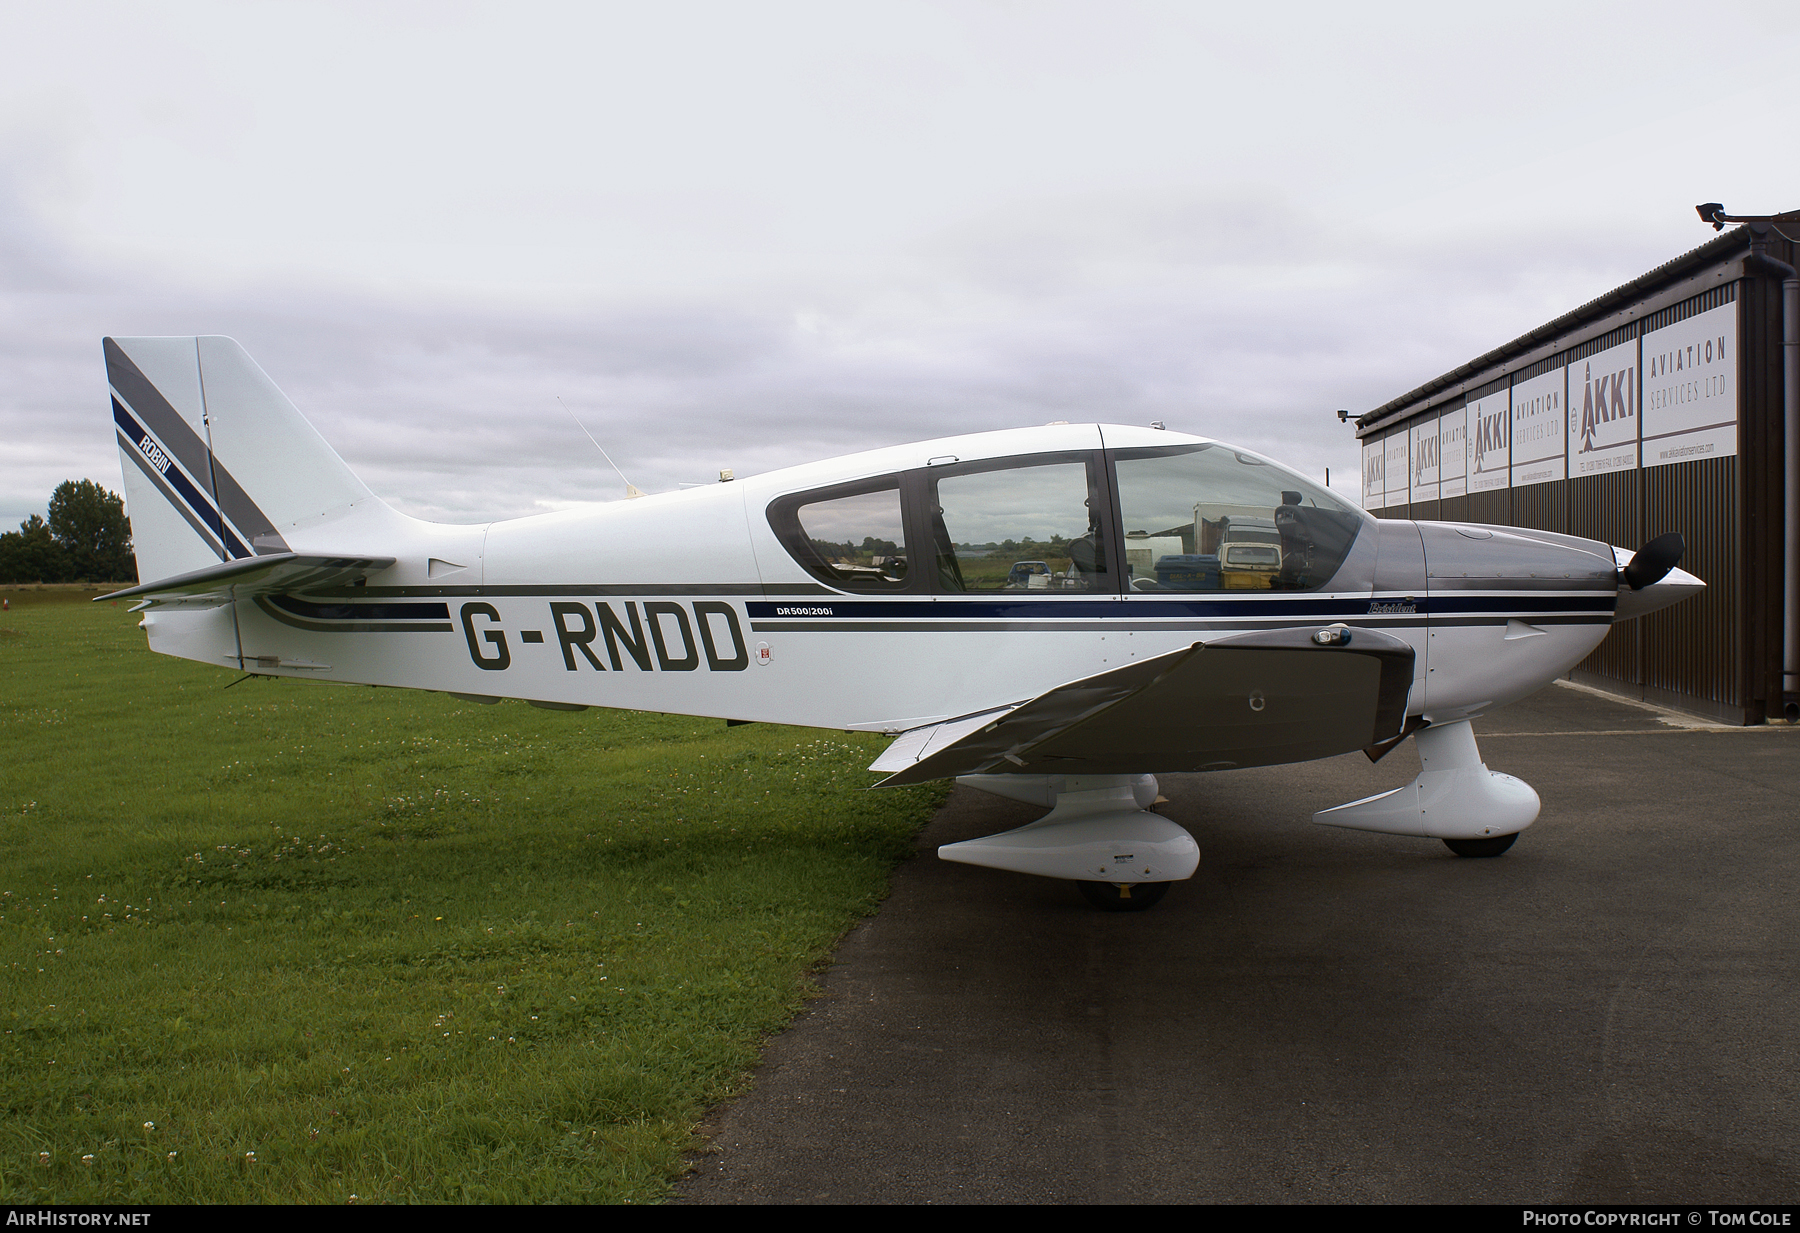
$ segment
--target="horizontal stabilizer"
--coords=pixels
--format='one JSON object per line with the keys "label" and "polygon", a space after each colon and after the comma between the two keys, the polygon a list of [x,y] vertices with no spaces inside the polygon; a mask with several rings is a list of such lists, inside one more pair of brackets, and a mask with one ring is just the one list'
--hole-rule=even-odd
{"label": "horizontal stabilizer", "polygon": [[98,597],[101,601],[134,597],[146,601],[139,607],[207,609],[262,595],[300,593],[350,584],[395,565],[395,558],[357,557],[283,553],[239,559]]}
{"label": "horizontal stabilizer", "polygon": [[906,749],[918,749],[911,764],[881,782],[890,786],[986,772],[1073,775],[1198,771],[1299,762],[1364,749],[1401,733],[1414,669],[1411,644],[1374,630],[1331,628],[1260,631],[1199,644],[1059,687],[981,724],[979,715],[951,723],[973,727],[957,740],[917,742],[913,733],[900,737],[873,769],[891,769]]}

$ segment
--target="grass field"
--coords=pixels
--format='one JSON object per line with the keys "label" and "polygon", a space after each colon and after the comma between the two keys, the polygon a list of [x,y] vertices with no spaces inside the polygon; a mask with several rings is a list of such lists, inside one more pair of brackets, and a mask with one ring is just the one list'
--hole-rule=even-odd
{"label": "grass field", "polygon": [[836,937],[880,900],[888,874],[942,795],[933,789],[862,792],[879,739],[635,713],[476,706],[440,695],[256,678],[226,689],[238,674],[150,654],[124,605],[91,605],[82,591],[10,591],[0,619],[0,1083],[0,1200],[8,1203],[423,1202],[646,1202],[667,1194],[702,1110],[741,1088],[762,1039],[790,1019]]}

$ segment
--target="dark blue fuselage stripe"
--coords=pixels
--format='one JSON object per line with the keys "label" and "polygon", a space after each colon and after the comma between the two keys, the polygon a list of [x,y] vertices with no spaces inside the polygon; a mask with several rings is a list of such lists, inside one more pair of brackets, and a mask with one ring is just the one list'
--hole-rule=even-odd
{"label": "dark blue fuselage stripe", "polygon": [[[1532,593],[1470,597],[1450,595],[1417,596],[1404,611],[1391,610],[1400,600],[1367,598],[1186,600],[1062,601],[1051,599],[994,602],[842,601],[751,602],[745,605],[752,620],[791,618],[819,619],[1024,620],[1067,619],[1144,620],[1206,618],[1231,619],[1286,619],[1302,622],[1370,617],[1538,613],[1611,612],[1617,604],[1614,591],[1597,591],[1583,596],[1548,596]],[[1389,606],[1389,611],[1370,611],[1373,605]]]}
{"label": "dark blue fuselage stripe", "polygon": [[1549,614],[1564,612],[1613,611],[1616,607],[1616,592],[1596,592],[1591,595],[1536,598],[1527,593],[1519,595],[1461,598],[1450,595],[1431,595],[1421,603],[1422,610],[1432,614],[1475,614],[1505,612],[1533,612]]}
{"label": "dark blue fuselage stripe", "polygon": [[140,443],[148,436],[170,460],[170,464],[158,471],[170,488],[184,500],[203,524],[221,538],[232,558],[241,558],[253,555],[251,551],[224,521],[213,504],[174,462],[174,456],[141,426],[116,396],[112,401],[116,424],[130,442],[142,452]]}
{"label": "dark blue fuselage stripe", "polygon": [[346,603],[320,604],[303,600],[287,594],[272,596],[274,604],[296,615],[321,620],[449,620],[449,605],[442,603],[396,603],[380,604]]}
{"label": "dark blue fuselage stripe", "polygon": [[1160,601],[1083,598],[1078,600],[1040,599],[976,601],[953,600],[824,600],[804,599],[782,602],[751,602],[746,605],[751,618],[811,617],[981,619],[1103,618],[1208,615],[1292,616],[1303,621],[1317,615],[1346,616],[1367,614],[1370,601],[1366,596],[1330,600],[1300,597],[1284,600]]}

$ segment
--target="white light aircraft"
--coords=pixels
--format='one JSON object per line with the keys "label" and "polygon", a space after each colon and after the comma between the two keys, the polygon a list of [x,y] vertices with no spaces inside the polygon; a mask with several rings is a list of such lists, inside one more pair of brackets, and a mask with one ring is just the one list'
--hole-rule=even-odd
{"label": "white light aircraft", "polygon": [[1538,814],[1537,793],[1482,763],[1469,720],[1538,689],[1590,654],[1612,626],[1699,591],[1702,581],[1676,568],[1683,541],[1666,534],[1634,553],[1586,539],[1519,528],[1377,519],[1273,461],[1223,443],[1157,428],[1064,423],[899,446],[636,500],[477,525],[429,524],[394,511],[364,486],[246,353],[228,337],[106,339],[104,350],[141,577],[154,580],[105,598],[138,597],[152,650],[256,674],[436,690],[483,703],[512,698],[559,710],[603,706],[872,732],[896,738],[873,765],[889,784],[948,778],[1049,810],[1022,829],[939,848],[941,858],[1077,881],[1091,903],[1114,911],[1145,908],[1198,867],[1192,836],[1153,811],[1157,774],[1285,764],[1361,750],[1376,758],[1412,735],[1424,768],[1407,786],[1315,814],[1317,823],[1444,840],[1459,856],[1498,856]]}

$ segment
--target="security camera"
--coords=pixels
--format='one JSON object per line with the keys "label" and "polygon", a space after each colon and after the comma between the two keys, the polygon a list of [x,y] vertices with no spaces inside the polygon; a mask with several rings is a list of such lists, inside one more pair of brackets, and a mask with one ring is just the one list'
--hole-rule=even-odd
{"label": "security camera", "polygon": [[1724,209],[1722,203],[1713,202],[1699,204],[1695,206],[1696,211],[1702,221],[1712,225],[1716,231],[1723,231],[1725,224],[1722,220]]}

